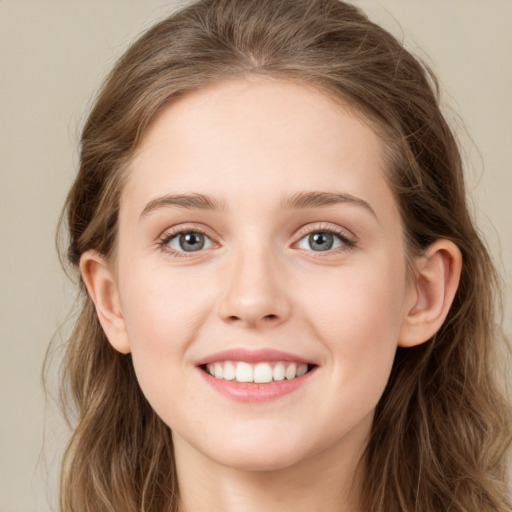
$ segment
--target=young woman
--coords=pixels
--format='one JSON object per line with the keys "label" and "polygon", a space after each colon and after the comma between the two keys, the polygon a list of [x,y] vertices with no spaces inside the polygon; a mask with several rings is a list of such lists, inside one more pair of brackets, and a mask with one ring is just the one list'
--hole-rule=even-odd
{"label": "young woman", "polygon": [[61,500],[62,511],[333,511],[370,512],[507,511],[506,464],[510,439],[510,408],[494,378],[493,359],[500,334],[494,326],[495,272],[468,214],[459,151],[437,104],[435,78],[389,34],[352,6],[336,0],[199,0],[152,28],[126,52],[107,80],[83,130],[80,169],[66,204],[70,262],[81,274],[82,310],[68,344],[63,381],[79,417],[63,462]]}

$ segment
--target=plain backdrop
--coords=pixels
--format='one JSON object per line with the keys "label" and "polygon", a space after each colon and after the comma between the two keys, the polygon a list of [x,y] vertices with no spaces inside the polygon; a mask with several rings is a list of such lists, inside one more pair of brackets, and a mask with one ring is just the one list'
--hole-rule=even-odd
{"label": "plain backdrop", "polygon": [[[63,334],[70,328],[65,322],[73,303],[73,288],[60,268],[54,245],[55,229],[61,206],[76,169],[78,134],[101,80],[130,42],[142,31],[174,9],[177,2],[158,0],[0,0],[0,344],[0,512],[55,511],[58,465],[68,431],[51,401],[46,405],[39,377],[47,345],[61,324]],[[436,70],[442,86],[444,108],[463,145],[467,167],[468,189],[475,202],[474,213],[506,281],[505,331],[512,334],[512,168],[512,30],[512,0],[355,0],[370,16],[406,42],[406,46]]]}

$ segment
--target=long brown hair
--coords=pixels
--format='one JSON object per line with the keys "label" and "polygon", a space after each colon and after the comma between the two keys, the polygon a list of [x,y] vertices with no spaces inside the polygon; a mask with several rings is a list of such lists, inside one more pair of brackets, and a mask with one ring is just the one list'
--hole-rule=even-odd
{"label": "long brown hair", "polygon": [[[353,107],[374,125],[387,147],[389,180],[400,208],[409,254],[418,254],[439,237],[454,241],[463,254],[462,278],[452,308],[441,330],[428,342],[414,348],[398,348],[388,385],[377,407],[370,440],[363,460],[364,472],[361,506],[373,512],[502,512],[512,510],[506,487],[507,454],[511,441],[511,410],[494,372],[495,350],[501,334],[496,326],[497,274],[468,213],[460,154],[453,135],[439,109],[436,79],[392,35],[373,23],[359,9],[337,0],[199,0],[154,26],[130,47],[110,74],[83,129],[79,172],[67,199],[63,219],[69,234],[67,258],[76,270],[81,254],[90,248],[111,257],[116,244],[118,212],[126,166],[157,113],[173,99],[221,80],[253,74],[312,85]],[[138,385],[130,356],[118,353],[108,344],[82,282],[79,318],[67,343],[62,378],[65,411],[76,411],[76,425],[64,457],[61,482],[61,511],[66,512],[129,512],[177,510],[178,497],[171,434],[146,401]]]}

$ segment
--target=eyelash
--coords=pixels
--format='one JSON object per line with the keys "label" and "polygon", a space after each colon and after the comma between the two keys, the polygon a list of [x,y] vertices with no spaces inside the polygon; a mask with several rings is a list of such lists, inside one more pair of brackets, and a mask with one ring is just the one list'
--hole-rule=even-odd
{"label": "eyelash", "polygon": [[[339,248],[322,251],[316,251],[310,250],[309,252],[314,253],[316,257],[324,257],[340,252],[347,252],[353,249],[357,244],[357,240],[347,234],[346,230],[337,229],[331,226],[320,225],[312,229],[301,229],[298,234],[299,238],[295,245],[305,237],[315,233],[326,233],[331,234],[339,238],[343,245]],[[186,233],[197,233],[209,238],[211,238],[206,231],[198,227],[194,226],[189,227],[185,226],[173,231],[166,232],[158,242],[158,246],[168,254],[173,257],[178,258],[190,258],[195,251],[185,252],[187,251],[177,251],[169,248],[168,244],[176,237]]]}

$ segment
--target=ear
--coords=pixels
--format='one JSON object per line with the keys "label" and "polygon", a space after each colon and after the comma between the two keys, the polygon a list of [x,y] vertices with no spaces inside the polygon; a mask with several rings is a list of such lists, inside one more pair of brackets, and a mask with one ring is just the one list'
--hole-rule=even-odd
{"label": "ear", "polygon": [[410,305],[399,335],[398,345],[404,347],[411,347],[427,341],[440,329],[448,313],[454,298],[459,282],[462,265],[462,256],[458,247],[449,240],[441,239],[429,246],[423,255],[416,259],[416,268],[415,281],[412,285],[415,289],[411,297]]}
{"label": "ear", "polygon": [[80,272],[89,294],[95,306],[97,315],[103,329],[111,345],[119,352],[126,354],[131,351],[124,320],[121,309],[117,285],[110,267],[104,257],[95,251],[89,250],[82,254],[80,260]]}

